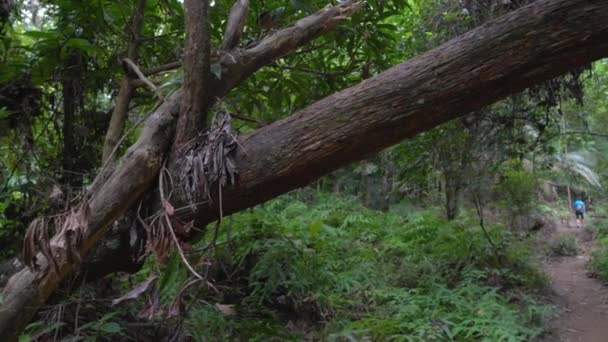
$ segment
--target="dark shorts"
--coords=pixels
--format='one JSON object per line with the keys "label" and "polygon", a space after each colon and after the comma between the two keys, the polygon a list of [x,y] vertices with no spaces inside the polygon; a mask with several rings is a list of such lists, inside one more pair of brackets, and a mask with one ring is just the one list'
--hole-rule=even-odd
{"label": "dark shorts", "polygon": [[584,213],[583,211],[579,211],[577,210],[575,214],[576,214],[576,218],[578,219],[581,218],[579,219],[584,219]]}

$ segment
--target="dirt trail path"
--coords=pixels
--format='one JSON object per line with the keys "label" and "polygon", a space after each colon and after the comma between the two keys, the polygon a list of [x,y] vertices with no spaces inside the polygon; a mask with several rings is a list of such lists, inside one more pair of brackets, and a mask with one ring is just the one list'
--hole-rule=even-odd
{"label": "dirt trail path", "polygon": [[558,315],[552,323],[553,334],[545,339],[545,342],[608,342],[608,287],[597,280],[588,277],[585,267],[590,255],[591,247],[591,242],[582,239],[583,231],[574,227],[570,228],[565,225],[559,225],[555,237],[568,234],[576,234],[580,251],[579,256],[553,258],[546,263],[545,270],[551,278],[551,286],[557,297]]}

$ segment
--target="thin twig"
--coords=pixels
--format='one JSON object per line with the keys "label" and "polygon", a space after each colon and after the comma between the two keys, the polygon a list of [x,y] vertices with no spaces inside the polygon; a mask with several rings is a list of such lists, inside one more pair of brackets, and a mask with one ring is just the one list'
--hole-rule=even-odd
{"label": "thin twig", "polygon": [[57,313],[56,322],[55,332],[54,336],[53,341],[57,341],[60,329],[60,325],[62,321],[63,312],[64,308],[64,305],[59,305],[57,309]]}
{"label": "thin twig", "polygon": [[230,115],[235,118],[240,120],[257,124],[259,126],[264,126],[268,124],[265,121],[236,113],[232,113],[231,111]]}
{"label": "thin twig", "polygon": [[492,246],[494,254],[499,262],[500,258],[498,254],[498,248],[491,238],[485,227],[483,209],[478,195],[476,191],[473,194],[474,199],[474,203],[478,216],[479,220],[479,224],[483,232],[485,237],[491,246]]}
{"label": "thin twig", "polygon": [[85,268],[85,273],[84,273],[81,285],[79,290],[79,294],[77,304],[75,311],[74,328],[75,333],[76,331],[76,337],[80,336],[79,335],[78,324],[79,314],[82,301],[82,294],[85,281],[87,275],[87,271]]}

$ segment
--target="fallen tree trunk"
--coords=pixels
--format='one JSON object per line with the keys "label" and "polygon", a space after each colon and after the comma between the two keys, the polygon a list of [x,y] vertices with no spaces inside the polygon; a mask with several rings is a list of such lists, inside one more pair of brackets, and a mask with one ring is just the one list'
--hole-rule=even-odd
{"label": "fallen tree trunk", "polygon": [[[240,174],[238,186],[223,190],[223,213],[234,213],[304,185],[333,170],[456,117],[464,115],[543,81],[548,80],[608,55],[608,2],[599,0],[548,0],[540,1],[504,16],[452,40],[440,47],[394,67],[373,78],[321,100],[289,117],[259,129],[251,134],[241,137],[238,163]],[[181,217],[185,220],[196,219],[199,226],[218,219],[218,203],[216,199],[210,207],[205,204]],[[186,199],[179,199],[175,206],[187,206]]]}
{"label": "fallen tree trunk", "polygon": [[[463,115],[540,82],[554,77],[608,55],[608,2],[601,0],[541,0],[486,24],[435,49],[372,78],[320,101],[286,119],[278,121],[240,139],[242,147],[238,161],[240,175],[238,183],[232,188],[223,190],[223,213],[235,212],[304,185],[330,171],[453,118]],[[123,214],[151,184],[172,141],[180,98],[179,94],[166,101],[151,117],[140,139],[129,150],[122,163],[91,200],[92,217],[84,231],[79,253],[84,257],[106,232],[109,224]],[[0,340],[11,340],[60,283],[77,265],[64,259],[59,262],[59,272],[39,273],[26,269],[13,276],[2,293],[5,302],[0,309]],[[249,50],[231,56],[236,62],[222,62],[228,74],[218,91],[223,94],[245,77],[277,57],[285,54],[332,27],[316,26],[318,30],[300,40],[293,40],[293,36],[286,36],[283,45],[261,44]],[[181,215],[184,220],[195,219],[199,226],[217,219],[219,202],[216,198],[211,205],[201,205]],[[186,198],[173,198],[176,206],[187,205]],[[61,237],[54,242],[61,247]]]}

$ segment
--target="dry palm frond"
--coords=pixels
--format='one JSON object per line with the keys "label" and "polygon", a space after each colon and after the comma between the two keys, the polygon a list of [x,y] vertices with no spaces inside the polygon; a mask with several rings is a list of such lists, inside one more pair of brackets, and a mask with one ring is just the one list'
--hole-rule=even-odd
{"label": "dry palm frond", "polygon": [[[41,268],[38,262],[38,253],[42,254],[46,260],[46,267],[42,271],[46,272],[48,267],[52,267],[53,271],[59,273],[59,265],[57,259],[60,256],[66,257],[69,262],[80,261],[80,257],[78,249],[83,239],[83,233],[88,225],[91,215],[90,207],[86,198],[82,198],[76,206],[61,214],[50,217],[40,217],[33,220],[28,227],[25,236],[23,244],[23,257],[25,265],[38,272]],[[52,244],[52,237],[49,233],[50,228],[54,228],[54,235],[58,240]]]}
{"label": "dry palm frond", "polygon": [[193,142],[185,146],[185,161],[179,178],[186,196],[191,204],[200,200],[211,201],[212,187],[217,186],[218,192],[227,185],[235,183],[238,172],[235,159],[238,142],[231,128],[231,116],[227,111],[221,110],[222,117],[215,116],[209,130],[201,135]]}
{"label": "dry palm frond", "polygon": [[[210,203],[212,194],[217,191],[220,203],[220,217],[221,215],[221,191],[225,186],[236,183],[237,171],[235,156],[238,142],[231,128],[231,116],[226,110],[220,110],[221,115],[214,116],[210,129],[183,147],[184,160],[179,177],[180,184],[190,204],[205,202]],[[173,186],[173,179],[168,169],[163,167],[159,175],[159,188],[161,209],[147,221],[138,216],[139,221],[146,230],[147,238],[146,254],[154,253],[159,263],[165,263],[173,246],[176,249],[186,267],[199,280],[205,279],[194,268],[188,260],[184,251],[190,246],[182,241],[189,236],[194,226],[193,222],[183,223],[176,214],[176,210],[170,202]]]}

